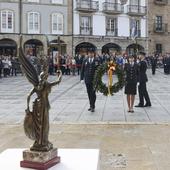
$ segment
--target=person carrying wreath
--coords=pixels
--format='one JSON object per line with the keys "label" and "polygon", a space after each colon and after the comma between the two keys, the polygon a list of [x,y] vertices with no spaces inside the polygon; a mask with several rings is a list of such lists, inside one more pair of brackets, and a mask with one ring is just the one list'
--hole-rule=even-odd
{"label": "person carrying wreath", "polygon": [[129,112],[133,113],[134,111],[133,109],[135,98],[136,93],[137,89],[137,82],[138,70],[138,66],[135,62],[135,60],[134,56],[129,56],[127,61],[129,62],[127,63],[126,63],[124,68],[126,76],[125,90],[125,94],[127,95],[128,113]]}
{"label": "person carrying wreath", "polygon": [[90,108],[87,110],[93,112],[95,111],[96,93],[96,92],[93,86],[94,76],[95,76],[95,72],[100,63],[99,64],[99,60],[95,57],[95,51],[91,50],[88,51],[88,56],[83,62],[81,70],[81,82],[85,81],[87,92],[89,100]]}

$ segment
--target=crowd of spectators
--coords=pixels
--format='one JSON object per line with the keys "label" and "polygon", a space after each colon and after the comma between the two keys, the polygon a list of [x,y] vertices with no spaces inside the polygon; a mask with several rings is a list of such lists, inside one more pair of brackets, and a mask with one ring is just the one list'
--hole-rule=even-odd
{"label": "crowd of spectators", "polygon": [[[56,73],[58,69],[61,69],[63,75],[71,75],[75,76],[80,74],[81,68],[83,61],[87,56],[88,55],[82,54],[76,54],[75,57],[66,54],[64,55],[57,55],[53,56],[51,55],[47,56],[47,59],[49,67],[49,74],[52,75]],[[17,57],[14,57],[10,55],[1,55],[0,58],[0,78],[5,77],[13,76],[17,76],[18,73],[21,73],[21,70],[19,61]],[[148,55],[146,58],[147,63],[150,68],[154,66],[154,67],[159,68],[164,68],[164,73],[166,74],[170,74],[170,54],[168,53],[164,55],[158,54]],[[125,55],[127,54],[121,55],[121,53],[102,53],[101,55],[97,54],[96,53],[96,58],[98,59],[101,64],[112,60],[116,62],[118,64],[123,66],[127,61],[127,57],[129,56]],[[34,65],[39,75],[41,71],[41,64],[39,59],[41,56],[39,57],[29,55],[25,56],[29,59],[29,61]],[[136,58],[136,62],[139,63],[138,58]]]}
{"label": "crowd of spectators", "polygon": [[17,58],[10,55],[6,56],[8,55],[1,55],[0,58],[0,78],[5,77],[5,78],[11,76],[17,76],[17,73],[21,72],[20,70],[20,66],[19,62]]}

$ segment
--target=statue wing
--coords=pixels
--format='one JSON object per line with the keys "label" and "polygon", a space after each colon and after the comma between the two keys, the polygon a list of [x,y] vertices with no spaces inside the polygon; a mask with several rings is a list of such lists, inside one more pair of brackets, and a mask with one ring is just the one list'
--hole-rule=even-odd
{"label": "statue wing", "polygon": [[25,56],[22,49],[20,47],[19,51],[20,49],[20,54],[19,59],[21,63],[23,70],[29,82],[33,84],[34,88],[36,86],[38,86],[39,82],[39,80],[38,75],[36,70],[32,64],[30,62]]}

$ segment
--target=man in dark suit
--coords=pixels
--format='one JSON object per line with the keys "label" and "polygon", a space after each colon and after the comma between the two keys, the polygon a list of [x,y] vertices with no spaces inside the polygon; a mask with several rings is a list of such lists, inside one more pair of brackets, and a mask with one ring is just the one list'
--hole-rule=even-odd
{"label": "man in dark suit", "polygon": [[84,79],[86,86],[89,100],[90,108],[87,110],[93,112],[95,111],[95,109],[96,93],[94,88],[93,85],[94,78],[95,72],[99,64],[99,62],[95,57],[95,52],[93,51],[89,51],[88,54],[88,56],[83,62],[81,70],[81,81],[83,81]]}
{"label": "man in dark suit", "polygon": [[80,73],[80,72],[83,60],[83,58],[79,53],[79,55],[75,57],[77,70],[78,72],[78,76]]}
{"label": "man in dark suit", "polygon": [[[139,63],[138,79],[139,84],[138,88],[139,96],[139,104],[135,107],[151,107],[151,104],[149,96],[147,90],[146,83],[148,80],[146,73],[147,69],[147,64],[145,60],[145,54],[144,52],[140,52],[139,55],[140,62]],[[145,106],[144,104],[144,98],[146,102]]]}
{"label": "man in dark suit", "polygon": [[152,75],[156,75],[155,74],[157,63],[157,59],[158,57],[154,55],[153,57],[152,55],[150,62],[151,60],[152,71]]}

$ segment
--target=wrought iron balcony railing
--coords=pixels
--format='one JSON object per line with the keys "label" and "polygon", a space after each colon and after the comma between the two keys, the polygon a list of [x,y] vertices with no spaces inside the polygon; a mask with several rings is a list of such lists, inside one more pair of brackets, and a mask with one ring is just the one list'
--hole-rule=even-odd
{"label": "wrought iron balcony railing", "polygon": [[154,0],[154,3],[158,5],[167,5],[168,4],[168,0]]}
{"label": "wrought iron balcony railing", "polygon": [[113,30],[109,28],[106,28],[106,35],[109,36],[118,36],[118,29],[115,29]]}
{"label": "wrought iron balcony railing", "polygon": [[87,1],[83,0],[79,0],[77,1],[76,2],[76,10],[80,11],[89,12],[95,12],[99,10],[99,2],[95,1]]}
{"label": "wrought iron balcony railing", "polygon": [[162,23],[154,23],[154,32],[159,33],[163,33],[167,32],[168,24]]}
{"label": "wrought iron balcony railing", "polygon": [[83,35],[92,35],[92,27],[80,27],[80,34]]}
{"label": "wrought iron balcony railing", "polygon": [[147,14],[147,10],[146,6],[132,5],[128,5],[127,9],[128,7],[127,13],[130,15],[134,15],[143,16]]}
{"label": "wrought iron balcony railing", "polygon": [[117,3],[113,3],[105,2],[103,4],[103,12],[113,14],[118,14],[123,13],[124,9],[122,5]]}

